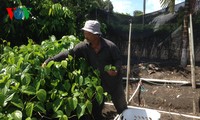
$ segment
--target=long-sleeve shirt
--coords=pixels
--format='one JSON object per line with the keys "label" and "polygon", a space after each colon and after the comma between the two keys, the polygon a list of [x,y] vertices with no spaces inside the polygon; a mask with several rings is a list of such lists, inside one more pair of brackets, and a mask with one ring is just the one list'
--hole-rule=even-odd
{"label": "long-sleeve shirt", "polygon": [[[89,65],[93,67],[94,69],[98,69],[100,72],[100,76],[103,88],[110,93],[114,92],[115,90],[116,85],[122,84],[121,83],[121,76],[120,71],[122,63],[121,60],[121,56],[119,48],[112,42],[104,38],[101,38],[101,47],[99,52],[97,54],[91,46],[89,42],[85,41],[81,42],[75,46],[72,50],[68,51],[62,52],[50,58],[45,61],[47,63],[52,60],[56,61],[60,61],[68,57],[68,53],[69,54],[77,58],[78,56],[78,58],[82,57],[85,58]],[[119,73],[115,76],[109,76],[107,72],[103,70],[106,65],[111,65],[116,67],[118,72]]]}

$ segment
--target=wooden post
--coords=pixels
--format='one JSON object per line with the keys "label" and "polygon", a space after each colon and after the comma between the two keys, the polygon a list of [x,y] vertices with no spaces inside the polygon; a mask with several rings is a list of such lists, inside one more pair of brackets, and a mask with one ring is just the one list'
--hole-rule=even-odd
{"label": "wooden post", "polygon": [[130,71],[130,61],[131,51],[130,53],[131,47],[131,35],[132,23],[132,19],[130,22],[129,35],[128,48],[128,52],[127,65],[127,75],[126,88],[126,100],[128,104],[129,98],[129,85]]}
{"label": "wooden post", "polygon": [[196,88],[195,73],[195,63],[194,48],[193,31],[192,18],[192,14],[190,14],[190,26],[188,30],[189,32],[189,41],[190,55],[191,70],[191,78],[192,88],[196,89],[194,88]]}

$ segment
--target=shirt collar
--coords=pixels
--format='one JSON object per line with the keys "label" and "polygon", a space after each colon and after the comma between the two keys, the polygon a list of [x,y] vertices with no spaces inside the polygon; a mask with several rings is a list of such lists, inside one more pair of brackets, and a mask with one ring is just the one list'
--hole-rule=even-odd
{"label": "shirt collar", "polygon": [[[106,46],[106,44],[104,38],[100,37],[101,47],[101,49]],[[84,41],[88,46],[92,43],[89,43],[86,39]]]}

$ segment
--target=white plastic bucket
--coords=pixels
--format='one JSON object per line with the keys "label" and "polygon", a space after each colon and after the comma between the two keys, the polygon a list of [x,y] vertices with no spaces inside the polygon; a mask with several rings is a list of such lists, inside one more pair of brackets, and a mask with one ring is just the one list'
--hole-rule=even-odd
{"label": "white plastic bucket", "polygon": [[118,118],[114,119],[117,120],[159,120],[161,115],[160,114],[160,113],[155,110],[147,109],[139,109],[133,108],[129,108],[125,110],[122,112],[123,113],[119,115]]}

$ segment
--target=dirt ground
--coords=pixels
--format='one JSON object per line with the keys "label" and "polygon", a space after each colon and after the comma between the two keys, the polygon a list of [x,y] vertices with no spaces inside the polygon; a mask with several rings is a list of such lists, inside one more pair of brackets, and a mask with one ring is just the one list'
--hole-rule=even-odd
{"label": "dirt ground", "polygon": [[[131,100],[129,104],[130,106],[146,108],[157,110],[161,113],[161,120],[195,120],[200,119],[200,83],[199,85],[200,79],[200,67],[198,66],[195,67],[195,77],[197,85],[195,90],[190,83],[191,79],[191,66],[188,65],[185,69],[176,66],[170,65],[162,65],[154,63],[140,63],[131,67],[130,78],[134,77],[135,78],[141,78],[136,80],[130,80],[129,89],[129,99],[132,95],[136,91],[136,93]],[[115,108],[111,105],[106,104],[103,111],[103,115],[105,116],[105,120],[113,120],[117,114]],[[141,80],[140,89],[136,90],[137,87],[139,83],[139,80]],[[124,72],[124,76],[126,76],[126,66],[123,67]],[[154,81],[155,79],[160,81]]]}

